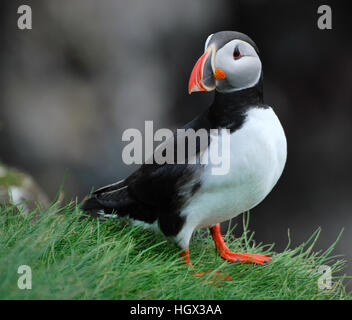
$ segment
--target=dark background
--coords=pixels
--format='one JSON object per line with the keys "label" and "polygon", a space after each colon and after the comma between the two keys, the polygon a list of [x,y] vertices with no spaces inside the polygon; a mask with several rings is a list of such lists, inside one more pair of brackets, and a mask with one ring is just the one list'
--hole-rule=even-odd
{"label": "dark background", "polygon": [[[352,48],[349,1],[297,1],[131,0],[50,0],[26,1],[0,0],[0,160],[30,173],[51,197],[55,196],[67,172],[65,186],[68,197],[82,199],[91,189],[122,179],[136,168],[123,164],[120,153],[126,144],[121,141],[122,132],[129,127],[143,130],[145,120],[154,120],[154,130],[165,127],[173,129],[184,125],[211,103],[213,93],[187,95],[188,79],[194,63],[201,54],[208,35],[221,30],[236,30],[248,34],[258,44],[264,69],[264,101],[273,106],[283,125],[288,139],[288,161],[282,177],[273,191],[262,204],[252,210],[250,228],[256,232],[256,242],[276,243],[275,249],[280,252],[287,244],[287,229],[291,231],[292,247],[307,239],[318,226],[323,228],[317,248],[325,248],[333,242],[341,229],[346,229],[336,251],[351,261],[352,222],[351,171],[352,147]],[[33,30],[17,30],[17,9],[20,4],[30,4],[33,11]],[[323,4],[330,4],[333,15],[333,30],[319,30],[317,26],[317,8]],[[234,221],[241,223],[240,217]]]}

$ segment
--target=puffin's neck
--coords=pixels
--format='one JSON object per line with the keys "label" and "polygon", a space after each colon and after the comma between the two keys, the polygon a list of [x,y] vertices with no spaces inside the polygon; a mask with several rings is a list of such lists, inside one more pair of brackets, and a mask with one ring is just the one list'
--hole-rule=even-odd
{"label": "puffin's neck", "polygon": [[263,100],[262,79],[253,87],[237,91],[226,93],[216,91],[214,100],[209,110],[209,117],[212,123],[216,127],[221,127],[233,130],[241,126],[245,119],[246,115],[246,111],[254,107],[265,107]]}
{"label": "puffin's neck", "polygon": [[226,93],[217,91],[215,93],[215,97],[211,108],[222,109],[230,108],[233,109],[240,109],[245,106],[251,106],[256,105],[258,106],[263,105],[263,96],[262,83],[260,80],[256,85],[250,88],[240,90]]}

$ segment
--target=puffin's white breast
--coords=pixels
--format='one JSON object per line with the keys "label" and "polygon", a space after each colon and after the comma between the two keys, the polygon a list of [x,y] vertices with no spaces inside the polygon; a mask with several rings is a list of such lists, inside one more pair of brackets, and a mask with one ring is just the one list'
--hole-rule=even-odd
{"label": "puffin's white breast", "polygon": [[[185,205],[181,211],[181,215],[187,217],[187,222],[196,228],[210,226],[232,218],[252,208],[261,202],[269,193],[275,185],[283,171],[286,160],[287,150],[285,134],[278,118],[271,108],[255,108],[248,111],[246,119],[241,128],[230,134],[227,146],[230,157],[228,174],[214,176],[213,171],[214,165],[210,163],[206,166],[201,176],[201,187],[197,192]],[[215,152],[218,154],[218,146],[211,142],[209,146],[209,153]]]}

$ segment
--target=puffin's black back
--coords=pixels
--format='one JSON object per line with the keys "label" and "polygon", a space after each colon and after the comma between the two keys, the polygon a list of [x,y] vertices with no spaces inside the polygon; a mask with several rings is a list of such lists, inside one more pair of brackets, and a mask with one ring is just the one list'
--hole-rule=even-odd
{"label": "puffin's black back", "polygon": [[[103,210],[105,214],[115,213],[121,216],[125,216],[148,223],[152,223],[159,219],[160,226],[165,235],[169,236],[176,235],[183,225],[183,219],[179,214],[180,209],[189,196],[195,193],[200,186],[198,176],[201,169],[201,165],[188,164],[188,159],[192,156],[198,156],[203,146],[197,144],[194,155],[187,154],[188,146],[188,139],[185,135],[185,147],[184,145],[186,163],[182,164],[159,164],[154,161],[152,164],[144,164],[137,170],[124,180],[118,183],[101,188],[97,190],[87,199],[83,203],[81,207],[84,211],[88,212],[93,216],[97,216],[97,211]],[[203,128],[209,131],[211,127],[208,117],[208,112],[205,112],[183,127],[185,129],[193,129],[196,131]],[[174,159],[177,159],[177,133],[175,130],[174,135]],[[184,189],[182,196],[180,193],[180,188]],[[187,184],[187,189],[183,188]],[[209,145],[209,141],[205,147]]]}

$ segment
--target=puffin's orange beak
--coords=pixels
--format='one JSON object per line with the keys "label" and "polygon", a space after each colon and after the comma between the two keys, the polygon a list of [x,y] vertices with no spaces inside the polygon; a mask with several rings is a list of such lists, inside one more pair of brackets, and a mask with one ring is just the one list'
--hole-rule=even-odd
{"label": "puffin's orange beak", "polygon": [[215,66],[214,68],[215,60],[215,56],[216,50],[214,45],[210,45],[203,55],[199,58],[194,67],[190,76],[188,88],[189,94],[193,92],[202,91],[210,91],[215,89],[216,82],[214,77],[215,71]]}

